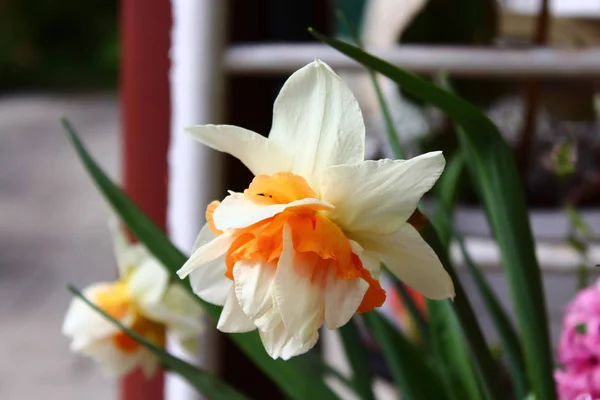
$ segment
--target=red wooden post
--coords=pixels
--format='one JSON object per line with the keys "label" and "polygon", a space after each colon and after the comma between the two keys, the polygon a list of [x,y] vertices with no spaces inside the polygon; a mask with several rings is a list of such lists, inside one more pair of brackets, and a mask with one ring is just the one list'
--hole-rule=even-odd
{"label": "red wooden post", "polygon": [[[169,62],[168,52],[170,47],[171,5],[169,0],[122,0],[120,7],[120,36],[121,40],[120,91],[123,144],[123,174],[125,191],[159,226],[165,229],[166,223],[167,177],[167,154],[170,119]],[[120,400],[164,400],[164,374],[161,370],[150,380],[146,379],[139,370],[120,380]]]}

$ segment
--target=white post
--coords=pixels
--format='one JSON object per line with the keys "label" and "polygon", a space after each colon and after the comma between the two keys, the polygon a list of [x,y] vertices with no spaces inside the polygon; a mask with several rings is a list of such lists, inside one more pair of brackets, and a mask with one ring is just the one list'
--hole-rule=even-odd
{"label": "white post", "polygon": [[[167,223],[171,239],[178,248],[189,253],[196,237],[205,220],[204,213],[207,204],[218,195],[221,178],[220,160],[217,154],[196,142],[184,133],[183,127],[191,125],[221,122],[223,109],[223,71],[221,64],[226,32],[226,1],[216,0],[172,0],[172,15],[173,19],[170,80],[171,88],[171,142],[168,156],[169,166],[169,177]],[[207,329],[200,339],[199,354],[187,354],[172,341],[168,342],[168,349],[176,355],[200,364],[204,368],[213,370],[217,368],[215,343],[216,337],[213,329]],[[194,389],[177,376],[169,374],[166,380],[166,400],[190,400],[199,398]]]}

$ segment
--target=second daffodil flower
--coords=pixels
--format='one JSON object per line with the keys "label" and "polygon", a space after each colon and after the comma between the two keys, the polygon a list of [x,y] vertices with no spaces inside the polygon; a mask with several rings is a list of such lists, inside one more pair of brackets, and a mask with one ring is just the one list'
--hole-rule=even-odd
{"label": "second daffodil flower", "polygon": [[223,332],[246,332],[258,328],[264,345],[271,357],[285,359],[304,353],[315,345],[321,324],[335,330],[347,323],[354,313],[370,311],[383,304],[386,295],[378,280],[382,262],[406,284],[431,299],[444,299],[454,296],[453,284],[434,252],[407,221],[414,211],[422,195],[430,189],[443,171],[445,161],[441,152],[433,152],[408,160],[364,161],[365,128],[358,104],[348,87],[325,63],[317,60],[292,74],[284,85],[274,105],[272,128],[268,138],[237,126],[219,125],[194,126],[187,129],[197,140],[214,149],[231,154],[243,162],[256,176],[244,193],[231,192],[222,202],[211,202],[206,211],[208,223],[199,234],[195,251],[178,273],[183,278],[189,275],[195,293],[204,300],[224,307],[217,327]]}
{"label": "second daffodil flower", "polygon": [[[201,319],[202,311],[195,299],[178,284],[169,282],[169,276],[165,269],[147,251],[141,244],[130,244],[120,230],[115,228],[113,232],[114,245],[120,277],[117,281],[93,284],[83,291],[85,297],[113,318],[118,320],[124,325],[160,347],[164,347],[167,329],[184,347],[194,350],[196,338],[203,328]],[[158,365],[158,359],[148,350],[135,341],[119,328],[81,300],[76,298],[70,304],[63,325],[63,334],[72,339],[71,350],[96,360],[107,375],[120,376],[140,367],[146,376],[152,376]]]}

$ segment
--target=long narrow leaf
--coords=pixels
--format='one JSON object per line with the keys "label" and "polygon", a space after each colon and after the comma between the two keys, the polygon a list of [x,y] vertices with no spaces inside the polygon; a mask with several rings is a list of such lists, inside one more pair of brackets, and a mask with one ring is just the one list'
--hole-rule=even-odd
{"label": "long narrow leaf", "polygon": [[523,358],[522,350],[518,336],[513,326],[498,300],[495,294],[489,286],[485,278],[479,268],[475,264],[467,250],[461,237],[457,235],[455,237],[458,243],[465,263],[485,304],[502,344],[502,350],[506,357],[509,372],[512,379],[512,384],[517,398],[522,399],[526,397],[528,393],[528,386]]}
{"label": "long narrow leaf", "polygon": [[421,234],[436,253],[446,270],[450,275],[454,284],[456,296],[452,304],[463,331],[466,340],[471,350],[472,355],[482,380],[485,397],[489,399],[502,399],[499,381],[499,371],[486,342],[472,307],[452,264],[449,259],[448,254],[437,234],[432,224],[428,222]]}
{"label": "long narrow leaf", "polygon": [[540,269],[535,255],[533,239],[524,196],[513,155],[511,150],[494,125],[478,108],[466,101],[412,74],[367,53],[356,47],[311,31],[315,37],[354,59],[397,82],[407,92],[440,108],[464,129],[459,136],[462,151],[487,213],[494,233],[499,245],[524,345],[527,371],[536,398],[547,400],[556,399],[555,387],[552,373],[553,363],[548,328],[548,322]]}
{"label": "long narrow leaf", "polygon": [[[467,352],[467,345],[458,320],[447,302],[428,301],[428,310],[432,321],[431,338],[436,353],[446,359],[442,367],[445,378],[455,381],[462,383],[461,388],[467,398],[476,399],[481,397],[472,362]],[[435,187],[436,200],[436,207],[431,220],[436,229],[447,255],[453,230],[452,223],[454,212],[460,186],[464,162],[459,151],[449,161],[443,173]],[[452,379],[453,375],[457,379]]]}
{"label": "long narrow leaf", "polygon": [[435,358],[435,367],[439,369],[445,384],[453,394],[453,399],[460,400],[479,400],[483,397],[478,384],[476,373],[460,324],[449,302],[428,300],[428,310],[430,318],[431,345]]}
{"label": "long narrow leaf", "polygon": [[[377,98],[385,123],[387,136],[389,145],[396,158],[402,159],[404,154],[402,148],[391,113],[384,96],[376,74],[372,69],[367,68],[367,71]],[[343,24],[345,26],[353,41],[362,49],[363,47],[358,31],[348,20],[341,10],[338,13],[338,18]]]}
{"label": "long narrow leaf", "polygon": [[453,231],[452,225],[455,205],[457,200],[461,182],[460,180],[464,166],[464,159],[460,152],[455,154],[448,162],[442,175],[434,188],[436,196],[436,207],[432,215],[431,220],[435,227],[445,248],[449,249],[451,239]]}
{"label": "long narrow leaf", "polygon": [[[74,129],[67,120],[63,118],[62,123],[66,130],[69,138],[83,164],[100,191],[114,210],[134,234],[167,269],[175,282],[182,284],[187,290],[191,291],[188,280],[179,280],[175,272],[184,264],[187,259],[170,241],[165,235],[107,176],[92,158],[79,139]],[[303,362],[297,358],[288,361],[276,360],[271,359],[267,354],[256,331],[251,333],[229,335],[237,346],[267,375],[291,398],[300,400],[308,398],[315,399],[334,399],[338,397],[324,383],[318,373],[310,374],[311,369]],[[222,308],[205,302],[194,296],[214,320],[218,320]]]}
{"label": "long narrow leaf", "polygon": [[[521,345],[518,337],[508,317],[502,308],[496,296],[489,286],[485,278],[466,250],[462,239],[456,232],[452,225],[452,217],[457,198],[457,193],[460,186],[460,178],[464,165],[463,159],[459,151],[451,160],[436,186],[437,206],[432,219],[436,229],[448,244],[453,236],[458,241],[464,260],[496,328],[507,360],[516,398],[521,399],[525,398],[528,393],[528,387],[526,371],[524,366]],[[464,375],[468,380],[468,374]]]}
{"label": "long narrow leaf", "polygon": [[443,400],[449,398],[439,378],[424,361],[424,355],[404,337],[404,335],[386,320],[377,311],[364,314],[364,319],[380,346],[384,357],[392,375],[399,387],[403,399],[412,400],[430,399]]}
{"label": "long narrow leaf", "polygon": [[85,297],[79,290],[68,284],[68,289],[77,297],[97,312],[122,330],[126,334],[134,340],[154,354],[160,361],[164,365],[169,369],[179,374],[189,383],[201,393],[214,400],[244,400],[248,398],[222,381],[214,375],[172,355],[135,332],[131,330],[110,316]]}
{"label": "long narrow leaf", "polygon": [[418,331],[420,336],[427,346],[427,344],[429,337],[429,330],[427,322],[422,312],[420,311],[404,285],[394,274],[389,273],[388,275],[394,284],[394,287],[397,289],[400,296],[403,304],[407,309],[415,323],[415,325]]}
{"label": "long narrow leaf", "polygon": [[351,382],[353,387],[362,400],[374,400],[375,398],[372,388],[373,380],[373,375],[369,363],[369,357],[361,343],[361,338],[354,318],[349,323],[342,327],[338,330],[341,338],[345,353],[351,366],[352,372]]}

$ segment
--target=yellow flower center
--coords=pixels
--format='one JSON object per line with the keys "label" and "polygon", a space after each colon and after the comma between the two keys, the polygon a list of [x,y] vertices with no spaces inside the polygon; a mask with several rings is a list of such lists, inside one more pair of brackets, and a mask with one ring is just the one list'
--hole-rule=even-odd
{"label": "yellow flower center", "polygon": [[[95,300],[96,305],[114,319],[121,320],[131,314],[133,321],[130,326],[131,330],[139,334],[148,340],[161,347],[165,347],[166,337],[166,330],[164,325],[156,322],[142,315],[136,303],[127,290],[127,278],[116,282],[107,289],[97,293]],[[116,347],[125,352],[136,352],[141,346],[124,332],[121,331],[113,335],[111,339]]]}
{"label": "yellow flower center", "polygon": [[[233,267],[239,260],[268,263],[277,262],[283,250],[283,228],[287,225],[291,232],[292,240],[296,256],[304,259],[303,269],[295,272],[309,277],[313,283],[325,288],[327,272],[333,268],[337,277],[341,279],[364,278],[370,286],[358,311],[369,311],[383,304],[385,292],[378,283],[363,266],[358,256],[352,252],[350,242],[340,227],[327,217],[321,205],[304,205],[288,208],[271,218],[266,219],[246,228],[236,230],[235,234],[236,238],[227,253],[226,260],[227,269],[226,276],[233,280]],[[316,194],[303,177],[287,172],[282,172],[272,175],[257,175],[243,195],[254,203],[263,205],[284,204],[307,198],[317,198]],[[206,216],[210,227],[216,235],[223,233],[215,228],[212,215],[220,202],[213,202],[207,208]]]}

